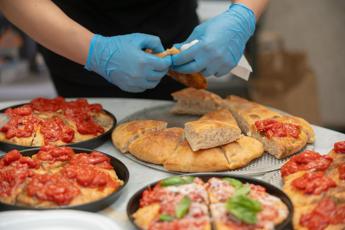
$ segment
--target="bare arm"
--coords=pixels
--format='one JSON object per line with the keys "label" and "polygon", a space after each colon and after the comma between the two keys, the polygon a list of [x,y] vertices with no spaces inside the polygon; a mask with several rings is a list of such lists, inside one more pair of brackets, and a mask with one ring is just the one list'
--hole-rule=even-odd
{"label": "bare arm", "polygon": [[6,18],[29,35],[35,40],[42,45],[56,53],[82,65],[86,64],[90,41],[93,35],[94,34],[71,19],[50,0],[0,0],[0,9]]}
{"label": "bare arm", "polygon": [[256,17],[256,20],[258,20],[263,12],[269,1],[270,0],[235,0],[232,2],[237,3],[241,3],[245,5],[253,11]]}

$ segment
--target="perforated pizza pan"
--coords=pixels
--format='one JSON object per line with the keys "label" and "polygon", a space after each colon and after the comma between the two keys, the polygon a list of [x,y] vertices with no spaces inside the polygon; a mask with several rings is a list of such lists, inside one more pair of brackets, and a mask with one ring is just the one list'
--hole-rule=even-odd
{"label": "perforated pizza pan", "polygon": [[[200,118],[199,116],[183,115],[176,115],[169,112],[174,104],[172,103],[167,103],[169,104],[149,108],[141,110],[130,115],[120,122],[122,123],[127,122],[132,120],[145,119],[162,120],[168,122],[168,127],[179,127],[183,128],[186,122],[196,120]],[[289,158],[281,159],[277,159],[268,153],[264,153],[264,155],[252,161],[251,163],[244,167],[239,169],[228,171],[233,174],[238,175],[258,175],[263,174],[277,170],[279,170],[281,167]],[[163,166],[149,163],[140,160],[130,154],[125,154],[126,157],[138,163],[157,170],[171,173],[182,174],[178,172],[174,172],[166,170]],[[313,147],[310,145],[305,148],[309,149]]]}
{"label": "perforated pizza pan", "polygon": [[[127,167],[121,161],[114,157],[103,152],[97,151],[104,154],[110,158],[110,162],[114,169],[119,179],[123,181],[123,185],[120,188],[109,195],[101,199],[88,203],[80,205],[70,206],[62,206],[51,208],[39,208],[22,206],[12,205],[7,204],[0,202],[0,211],[11,210],[50,210],[71,209],[96,212],[103,209],[115,202],[120,196],[129,180],[129,172]],[[34,148],[21,151],[21,154],[25,156],[31,156],[38,152],[39,148]],[[71,148],[77,153],[90,153],[95,150],[81,148]]]}
{"label": "perforated pizza pan", "polygon": [[[103,110],[106,114],[112,118],[113,122],[112,127],[107,131],[96,137],[92,138],[91,139],[79,142],[67,144],[64,146],[75,147],[84,148],[88,148],[92,149],[97,147],[101,145],[106,141],[108,140],[111,133],[116,126],[117,122],[117,120],[115,116],[107,110],[103,109]],[[3,141],[0,141],[0,150],[4,151],[5,152],[9,151],[13,149],[21,150],[30,149],[39,146],[27,146],[19,145]],[[16,108],[26,104],[24,103],[25,104],[21,104],[4,108],[0,110],[0,113],[4,113],[6,109],[11,108]]]}
{"label": "perforated pizza pan", "polygon": [[[251,183],[257,185],[263,186],[268,193],[281,199],[283,203],[288,207],[289,213],[287,217],[283,222],[276,226],[275,225],[275,230],[287,230],[292,229],[291,222],[294,210],[292,203],[288,196],[284,192],[278,188],[268,183],[261,180],[255,179],[250,177],[230,175],[225,173],[221,174],[207,173],[208,174],[202,173],[195,173],[191,174],[184,174],[180,176],[193,176],[201,178],[205,182],[209,180],[210,178],[214,177],[221,178],[228,177],[232,178],[237,179],[244,183]],[[127,205],[127,214],[129,219],[134,226],[138,229],[140,229],[134,221],[133,215],[139,208],[140,204],[140,200],[144,191],[149,188],[152,188],[163,179],[159,180],[146,186],[137,191],[130,199]]]}

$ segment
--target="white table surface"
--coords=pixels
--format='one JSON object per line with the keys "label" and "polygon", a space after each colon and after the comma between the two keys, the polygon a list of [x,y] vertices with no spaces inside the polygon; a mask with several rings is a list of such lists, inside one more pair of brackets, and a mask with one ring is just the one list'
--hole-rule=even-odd
{"label": "white table surface", "polygon": [[[128,220],[126,213],[127,202],[134,193],[141,188],[150,183],[171,175],[172,174],[159,171],[152,169],[134,162],[115,149],[109,140],[101,146],[96,149],[118,158],[128,167],[130,175],[129,181],[118,200],[106,209],[100,212],[100,213],[109,217],[119,224],[124,229],[135,229]],[[101,103],[105,109],[114,114],[119,122],[127,116],[135,112],[147,108],[167,104],[168,101],[136,99],[128,99],[96,98],[94,99],[89,99],[89,102],[94,103]],[[332,149],[334,142],[345,140],[345,134],[344,134],[317,126],[313,126],[316,136],[316,140],[314,144],[314,150],[324,154],[328,152]],[[25,102],[23,101],[15,101],[13,102],[4,102],[0,103],[0,109],[17,104]]]}

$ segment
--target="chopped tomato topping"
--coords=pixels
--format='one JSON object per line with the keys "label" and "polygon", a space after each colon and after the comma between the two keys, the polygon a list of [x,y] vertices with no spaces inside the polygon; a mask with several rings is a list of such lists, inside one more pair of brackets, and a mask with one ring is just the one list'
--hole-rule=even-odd
{"label": "chopped tomato topping", "polygon": [[334,151],[337,153],[345,153],[345,141],[341,141],[334,144]]}
{"label": "chopped tomato topping", "polygon": [[10,164],[15,161],[19,160],[22,156],[18,150],[11,150],[11,151],[7,153],[3,156],[2,161],[3,161],[5,166]]}
{"label": "chopped tomato topping", "polygon": [[326,229],[329,224],[334,224],[345,223],[345,205],[337,207],[335,202],[332,199],[328,198],[323,198],[317,205],[310,213],[304,214],[301,216],[300,221],[301,226],[305,227],[309,230],[322,230]]}
{"label": "chopped tomato topping", "polygon": [[11,117],[16,116],[27,116],[32,114],[32,107],[29,105],[25,105],[15,108],[10,108],[5,111],[5,114]]}
{"label": "chopped tomato topping", "polygon": [[318,153],[313,151],[307,150],[295,156],[294,156],[287,162],[283,165],[281,169],[281,173],[283,177],[287,176],[298,171],[314,169],[314,170],[323,171],[327,169],[329,167],[333,160],[330,156],[325,155],[321,155]]}
{"label": "chopped tomato topping", "polygon": [[52,99],[42,98],[37,98],[32,100],[31,103],[32,106],[34,110],[44,112],[55,112],[63,108],[65,101],[63,97],[57,97]]}
{"label": "chopped tomato topping", "polygon": [[110,163],[110,158],[100,152],[94,151],[89,154],[85,153],[82,153],[76,154],[70,162],[70,164],[76,165],[83,164],[91,164],[96,166],[97,167],[105,169],[112,169],[112,165]]}
{"label": "chopped tomato topping", "polygon": [[297,125],[289,123],[284,123],[271,119],[265,119],[267,120],[263,120],[257,121],[255,122],[255,126],[258,131],[263,134],[267,137],[269,138],[276,137],[288,137],[298,138],[299,135],[301,131],[299,130],[301,129],[299,125]]}
{"label": "chopped tomato topping", "polygon": [[39,119],[31,115],[27,115],[29,116],[14,116],[10,118],[9,122],[3,126],[0,130],[0,131],[5,133],[6,138],[9,139],[15,137],[28,137],[32,136],[36,123],[37,125],[40,121]]}
{"label": "chopped tomato topping", "polygon": [[338,166],[339,179],[344,180],[345,180],[345,163],[341,164]]}
{"label": "chopped tomato topping", "polygon": [[42,146],[39,151],[36,155],[36,157],[38,160],[55,162],[56,161],[67,161],[71,160],[75,153],[72,148],[68,147],[57,147],[50,145],[46,145],[48,146]]}
{"label": "chopped tomato topping", "polygon": [[293,186],[299,190],[300,190],[307,194],[315,194],[317,195],[328,190],[329,188],[336,187],[336,183],[330,178],[326,177],[323,172],[314,172],[312,173],[306,173],[302,176],[293,180],[292,182],[292,186]]}
{"label": "chopped tomato topping", "polygon": [[58,117],[54,117],[54,118],[47,120],[46,120],[41,123],[41,127],[40,131],[43,135],[45,144],[49,144],[49,143],[58,141],[60,140],[66,143],[70,143],[73,140],[74,136],[74,130],[65,124],[63,120],[62,119]]}
{"label": "chopped tomato topping", "polygon": [[57,174],[50,175],[46,174],[40,175],[37,174],[32,177],[32,180],[27,184],[26,191],[29,196],[38,198],[39,199],[53,202],[59,205],[65,205],[70,203],[74,197],[76,197],[80,192],[79,188],[69,180],[61,175]]}

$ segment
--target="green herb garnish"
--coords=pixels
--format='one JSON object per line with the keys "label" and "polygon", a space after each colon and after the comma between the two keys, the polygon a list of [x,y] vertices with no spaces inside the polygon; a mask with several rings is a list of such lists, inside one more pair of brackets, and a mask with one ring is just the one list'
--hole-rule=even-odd
{"label": "green herb garnish", "polygon": [[235,188],[235,192],[233,196],[238,196],[243,195],[245,196],[249,194],[250,192],[250,186],[249,184],[245,184],[240,187],[236,189]]}
{"label": "green herb garnish", "polygon": [[176,205],[175,213],[177,218],[179,218],[179,219],[184,217],[187,213],[191,204],[191,201],[189,197],[185,196],[184,196],[180,202]]}
{"label": "green herb garnish", "polygon": [[161,214],[159,218],[160,221],[166,222],[170,222],[174,220],[174,217],[167,214]]}
{"label": "green herb garnish", "polygon": [[162,180],[160,184],[164,187],[176,185],[180,185],[192,183],[194,179],[194,177],[190,176],[186,176],[182,177],[178,176],[174,176],[166,179]]}
{"label": "green herb garnish", "polygon": [[242,187],[243,183],[240,181],[236,179],[230,178],[224,177],[226,178],[221,179],[228,182],[229,182],[231,186],[232,186],[236,189]]}
{"label": "green herb garnish", "polygon": [[261,211],[262,209],[261,204],[257,201],[252,199],[247,196],[243,195],[237,195],[239,196],[234,196],[228,199],[227,203],[226,204],[226,209],[233,215],[238,219],[248,224],[255,224],[257,221],[257,213]]}

